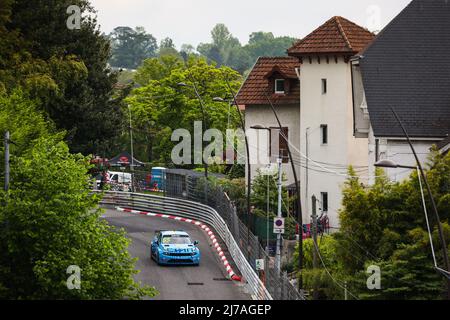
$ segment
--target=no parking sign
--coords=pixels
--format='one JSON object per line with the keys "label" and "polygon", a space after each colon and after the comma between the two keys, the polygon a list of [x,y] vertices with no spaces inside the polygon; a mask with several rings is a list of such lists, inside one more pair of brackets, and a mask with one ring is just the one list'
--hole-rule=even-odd
{"label": "no parking sign", "polygon": [[274,225],[273,230],[274,234],[284,234],[285,232],[285,219],[283,218],[275,218],[274,221]]}

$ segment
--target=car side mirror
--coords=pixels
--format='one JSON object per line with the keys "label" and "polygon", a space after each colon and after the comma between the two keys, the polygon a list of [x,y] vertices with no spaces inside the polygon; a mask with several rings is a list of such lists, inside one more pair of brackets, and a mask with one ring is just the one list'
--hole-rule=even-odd
{"label": "car side mirror", "polygon": [[159,241],[157,240],[156,239],[155,243],[158,247],[159,245]]}
{"label": "car side mirror", "polygon": [[196,240],[196,242],[195,240],[193,244],[196,246],[199,244],[199,241]]}

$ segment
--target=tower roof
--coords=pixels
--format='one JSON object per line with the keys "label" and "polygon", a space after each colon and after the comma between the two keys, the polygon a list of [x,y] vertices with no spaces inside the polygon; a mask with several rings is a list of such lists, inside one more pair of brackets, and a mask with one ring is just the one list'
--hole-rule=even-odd
{"label": "tower roof", "polygon": [[376,37],[373,33],[362,27],[342,17],[336,16],[330,19],[318,28],[308,35],[294,44],[288,51],[288,54],[292,56],[299,56],[313,54],[356,54],[365,48]]}

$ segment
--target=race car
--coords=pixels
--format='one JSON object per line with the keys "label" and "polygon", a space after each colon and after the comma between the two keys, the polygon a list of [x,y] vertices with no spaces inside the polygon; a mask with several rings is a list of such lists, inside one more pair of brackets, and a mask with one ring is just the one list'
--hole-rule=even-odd
{"label": "race car", "polygon": [[151,243],[151,259],[155,260],[158,265],[191,265],[198,266],[200,263],[200,251],[198,247],[198,241],[192,241],[188,233],[181,231],[157,231],[154,238]]}

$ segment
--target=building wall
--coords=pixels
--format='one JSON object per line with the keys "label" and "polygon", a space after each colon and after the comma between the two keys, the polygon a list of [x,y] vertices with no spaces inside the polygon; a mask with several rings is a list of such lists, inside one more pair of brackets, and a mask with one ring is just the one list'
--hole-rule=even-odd
{"label": "building wall", "polygon": [[[367,167],[368,159],[368,139],[355,139],[353,132],[353,115],[351,65],[345,62],[343,58],[339,58],[337,63],[331,58],[328,64],[323,57],[320,64],[315,57],[310,64],[309,59],[304,59],[301,69],[301,101],[300,128],[301,150],[304,155],[308,154],[309,158],[322,164],[309,162],[308,169],[302,167],[300,177],[302,192],[303,221],[310,221],[312,201],[313,194],[320,200],[322,192],[328,192],[328,215],[331,227],[339,227],[338,212],[341,206],[343,185],[346,179],[347,167],[350,165]],[[322,145],[320,126],[324,124],[328,125],[328,145]],[[327,93],[322,95],[322,79],[327,79]],[[307,159],[302,159],[305,167]],[[308,139],[305,138],[308,131]]]}
{"label": "building wall", "polygon": [[[376,151],[377,150],[376,143],[377,138],[374,135],[373,130],[371,127],[369,137],[369,170],[371,178],[368,183],[373,184],[375,181],[375,169],[374,164],[379,160],[388,159],[402,165],[411,166],[415,166],[416,162],[411,149],[406,139],[390,138],[378,138],[378,158]],[[421,163],[425,167],[432,145],[439,143],[440,139],[414,139],[413,137],[412,142]],[[399,182],[409,177],[412,171],[408,169],[384,169],[390,179],[393,181]]]}
{"label": "building wall", "polygon": [[[271,163],[276,163],[276,159],[269,159],[269,143],[270,139],[268,130],[255,130],[250,128],[255,125],[261,125],[267,127],[278,127],[278,123],[269,105],[251,105],[246,107],[245,113],[246,127],[249,136],[250,156],[252,167],[252,180],[257,174],[257,170],[264,168]],[[300,159],[299,153],[294,148],[300,149],[300,133],[299,129],[300,123],[300,108],[296,105],[280,105],[275,107],[278,115],[283,126],[289,128],[288,136],[290,143],[296,147],[290,146],[294,159]],[[287,180],[284,184],[289,185],[295,183],[290,162],[282,165],[282,169],[286,176]],[[299,174],[299,167],[297,167],[297,174]]]}

